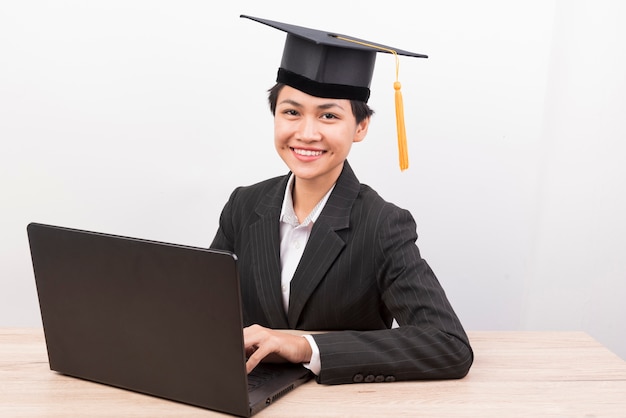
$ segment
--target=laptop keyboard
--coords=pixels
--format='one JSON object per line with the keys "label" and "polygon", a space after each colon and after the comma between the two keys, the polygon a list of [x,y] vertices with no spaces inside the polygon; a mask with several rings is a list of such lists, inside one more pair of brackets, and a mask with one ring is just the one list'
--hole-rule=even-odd
{"label": "laptop keyboard", "polygon": [[248,374],[248,391],[252,390],[260,386],[265,382],[271,379],[280,374],[280,373],[270,368],[264,368],[263,365],[259,365]]}

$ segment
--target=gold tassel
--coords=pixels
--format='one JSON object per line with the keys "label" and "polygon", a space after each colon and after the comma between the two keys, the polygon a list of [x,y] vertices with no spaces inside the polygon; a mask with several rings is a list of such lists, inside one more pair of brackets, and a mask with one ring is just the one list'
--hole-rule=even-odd
{"label": "gold tassel", "polygon": [[404,117],[403,100],[401,90],[401,83],[397,81],[394,83],[396,112],[397,130],[398,140],[399,162],[401,171],[407,170],[409,166],[408,153],[408,149],[405,126]]}
{"label": "gold tassel", "polygon": [[401,84],[398,80],[399,70],[399,57],[395,50],[386,48],[368,43],[348,38],[338,35],[333,35],[337,38],[346,41],[351,42],[383,51],[389,52],[394,55],[396,63],[396,81],[394,82],[395,96],[396,116],[398,140],[399,162],[401,171],[407,170],[409,166],[408,155],[408,147],[405,127],[403,103],[401,88]]}

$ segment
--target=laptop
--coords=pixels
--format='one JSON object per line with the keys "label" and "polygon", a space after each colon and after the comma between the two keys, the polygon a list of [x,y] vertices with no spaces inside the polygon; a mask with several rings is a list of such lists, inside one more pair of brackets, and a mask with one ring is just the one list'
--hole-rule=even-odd
{"label": "laptop", "polygon": [[301,365],[285,363],[261,363],[249,377],[246,373],[241,304],[236,255],[228,252],[165,243],[35,223],[30,223],[27,230],[49,361],[51,370],[67,375],[239,416],[250,417],[311,378],[311,373]]}

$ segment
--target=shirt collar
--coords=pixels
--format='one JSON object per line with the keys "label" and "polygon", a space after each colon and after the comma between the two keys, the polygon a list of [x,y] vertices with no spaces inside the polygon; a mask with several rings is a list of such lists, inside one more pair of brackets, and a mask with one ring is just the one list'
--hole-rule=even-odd
{"label": "shirt collar", "polygon": [[295,226],[307,226],[311,223],[316,221],[321,213],[321,212],[334,188],[334,184],[320,201],[316,205],[306,218],[300,223],[299,223],[293,207],[292,193],[295,180],[295,176],[291,173],[286,186],[279,221]]}

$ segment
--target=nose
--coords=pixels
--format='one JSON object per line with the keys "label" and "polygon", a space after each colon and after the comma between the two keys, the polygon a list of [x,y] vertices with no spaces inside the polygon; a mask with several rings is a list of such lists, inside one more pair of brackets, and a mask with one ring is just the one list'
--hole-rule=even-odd
{"label": "nose", "polygon": [[301,119],[298,129],[298,139],[299,139],[305,142],[310,142],[319,141],[321,138],[321,134],[319,130],[319,124],[316,118],[310,117],[306,117]]}

